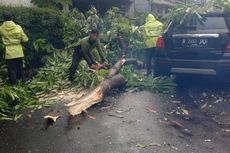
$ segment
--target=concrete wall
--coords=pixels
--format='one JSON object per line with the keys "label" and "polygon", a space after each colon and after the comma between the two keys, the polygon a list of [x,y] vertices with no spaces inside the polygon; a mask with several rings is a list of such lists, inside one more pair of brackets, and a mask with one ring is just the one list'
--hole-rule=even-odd
{"label": "concrete wall", "polygon": [[30,1],[32,0],[0,0],[0,5],[13,6],[27,6],[28,7],[33,6],[31,2]]}
{"label": "concrete wall", "polygon": [[126,7],[126,10],[125,15],[130,18],[134,18],[134,12],[135,14],[134,5],[136,4],[132,3],[131,4],[127,9]]}
{"label": "concrete wall", "polygon": [[148,0],[135,0],[134,3],[134,7],[135,11],[140,12],[149,12],[150,11],[150,7],[149,2]]}

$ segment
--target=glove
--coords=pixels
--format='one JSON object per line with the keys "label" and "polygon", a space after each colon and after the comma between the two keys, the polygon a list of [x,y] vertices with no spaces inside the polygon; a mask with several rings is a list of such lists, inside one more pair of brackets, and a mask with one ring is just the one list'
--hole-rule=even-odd
{"label": "glove", "polygon": [[102,64],[95,63],[97,64],[92,64],[90,67],[91,69],[98,70],[104,69],[106,67]]}
{"label": "glove", "polygon": [[89,67],[92,69],[96,69],[96,64],[93,64]]}

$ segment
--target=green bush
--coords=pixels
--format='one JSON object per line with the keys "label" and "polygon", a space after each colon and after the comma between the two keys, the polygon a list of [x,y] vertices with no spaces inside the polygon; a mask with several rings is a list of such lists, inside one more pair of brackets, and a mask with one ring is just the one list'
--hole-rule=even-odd
{"label": "green bush", "polygon": [[65,20],[64,18],[59,11],[53,10],[46,8],[35,8],[13,7],[8,7],[0,6],[0,23],[4,22],[2,15],[3,11],[8,11],[12,13],[13,17],[13,21],[17,24],[21,25],[25,32],[28,36],[29,38],[29,42],[26,47],[26,62],[28,67],[33,67],[39,65],[42,57],[43,57],[44,52],[38,53],[40,52],[35,52],[35,51],[32,46],[34,41],[41,38],[45,39],[51,43],[54,47],[58,48],[62,48],[64,45],[63,41],[65,24]]}

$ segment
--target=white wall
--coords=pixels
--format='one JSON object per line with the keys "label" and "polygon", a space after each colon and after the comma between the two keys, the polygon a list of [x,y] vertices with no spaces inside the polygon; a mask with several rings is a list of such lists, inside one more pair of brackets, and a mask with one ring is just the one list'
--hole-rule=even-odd
{"label": "white wall", "polygon": [[0,0],[0,5],[13,6],[25,6],[30,7],[28,6],[33,6],[31,2],[30,1],[32,0]]}

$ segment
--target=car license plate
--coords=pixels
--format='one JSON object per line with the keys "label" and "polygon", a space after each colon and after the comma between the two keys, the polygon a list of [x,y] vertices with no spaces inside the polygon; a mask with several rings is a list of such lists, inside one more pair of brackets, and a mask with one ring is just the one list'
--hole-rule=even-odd
{"label": "car license plate", "polygon": [[206,47],[208,44],[208,40],[206,39],[182,39],[182,46],[185,47]]}

